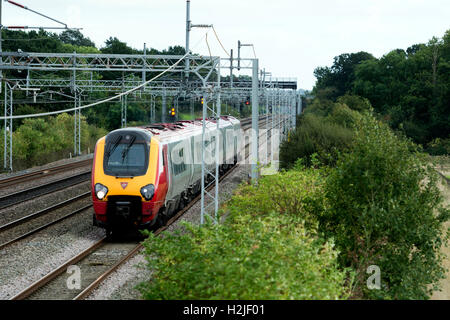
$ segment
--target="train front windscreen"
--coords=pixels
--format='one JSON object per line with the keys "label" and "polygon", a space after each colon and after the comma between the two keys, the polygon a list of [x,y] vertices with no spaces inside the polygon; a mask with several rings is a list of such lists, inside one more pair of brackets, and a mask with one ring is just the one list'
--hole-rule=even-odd
{"label": "train front windscreen", "polygon": [[122,135],[117,135],[111,139],[107,139],[105,146],[104,161],[104,170],[105,174],[118,177],[131,177],[145,175],[148,167],[148,154],[149,156],[148,144],[140,139],[140,137],[132,134],[126,134]]}

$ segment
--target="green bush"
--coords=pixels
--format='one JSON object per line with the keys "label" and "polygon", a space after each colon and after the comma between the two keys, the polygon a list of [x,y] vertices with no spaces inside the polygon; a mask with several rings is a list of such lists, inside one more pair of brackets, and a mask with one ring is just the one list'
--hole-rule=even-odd
{"label": "green bush", "polygon": [[347,128],[353,129],[355,127],[356,123],[360,117],[360,114],[356,111],[353,110],[349,108],[346,104],[336,103],[334,108],[330,115],[328,115],[327,119],[328,121],[341,126]]}
{"label": "green bush", "polygon": [[[64,113],[55,117],[41,118],[33,118],[25,119],[22,124],[13,132],[13,162],[15,170],[23,169],[69,157],[69,153],[73,153],[74,133],[74,120],[73,116]],[[85,152],[88,148],[93,151],[97,139],[107,133],[104,129],[99,128],[87,124],[83,116],[81,122],[81,150]],[[4,141],[0,138],[0,144],[2,152]]]}
{"label": "green bush", "polygon": [[427,146],[426,151],[430,154],[435,156],[450,155],[450,135],[449,137],[445,139],[437,138],[430,142]]}
{"label": "green bush", "polygon": [[347,94],[345,95],[337,98],[337,102],[340,104],[344,104],[346,105],[352,110],[360,112],[364,112],[368,111],[372,109],[372,107],[369,100],[360,96]]}
{"label": "green bush", "polygon": [[229,202],[227,209],[231,214],[229,219],[239,216],[241,212],[248,212],[249,215],[263,215],[268,214],[274,211],[283,214],[295,215],[304,222],[308,230],[313,231],[317,229],[317,222],[316,218],[319,213],[324,210],[323,184],[324,184],[320,170],[305,169],[300,166],[297,170],[283,171],[275,175],[264,176],[264,178],[259,180],[257,187],[250,185],[242,185],[235,193],[233,197]]}
{"label": "green bush", "polygon": [[[441,206],[441,196],[436,184],[436,174],[419,153],[412,151],[416,147],[410,142],[397,136],[384,124],[366,115],[359,123],[352,152],[341,155],[336,167],[330,174],[326,183],[326,195],[329,205],[324,215],[320,217],[320,230],[334,239],[340,252],[340,261],[342,266],[351,267],[357,272],[354,293],[356,297],[395,299],[423,299],[428,297],[444,274],[442,263],[441,245],[447,241],[447,233],[443,231],[443,223],[449,219],[449,211]],[[381,270],[381,290],[367,290],[366,285],[367,276],[366,271],[369,265],[378,265]]]}
{"label": "green bush", "polygon": [[243,186],[226,206],[227,217],[224,223],[199,226],[185,224],[184,232],[164,233],[161,238],[150,234],[144,243],[147,267],[152,273],[150,280],[142,283],[138,287],[145,299],[344,299],[348,297],[348,290],[345,283],[348,278],[347,272],[338,269],[336,260],[337,254],[331,242],[326,243],[317,238],[310,211],[316,208],[315,202],[320,204],[321,192],[321,183],[316,172],[309,171],[305,173],[295,171],[279,175],[261,178],[259,186]]}
{"label": "green bush", "polygon": [[333,101],[325,99],[315,98],[307,107],[304,111],[305,115],[310,114],[317,115],[315,116],[325,117],[331,113],[334,107],[334,105]]}
{"label": "green bush", "polygon": [[289,135],[289,139],[282,142],[280,146],[280,160],[282,168],[288,168],[292,167],[297,159],[304,158],[306,165],[311,166],[311,156],[316,153],[320,162],[326,165],[334,165],[339,153],[350,149],[352,144],[353,134],[352,130],[326,120],[325,118],[316,116],[312,114],[306,114],[299,118],[296,129],[293,133]]}

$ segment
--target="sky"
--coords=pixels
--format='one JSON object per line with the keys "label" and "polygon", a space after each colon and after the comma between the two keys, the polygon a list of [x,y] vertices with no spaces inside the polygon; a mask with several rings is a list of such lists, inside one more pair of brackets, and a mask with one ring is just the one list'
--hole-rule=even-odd
{"label": "sky", "polygon": [[[237,51],[237,41],[254,45],[256,55],[260,66],[275,77],[297,78],[299,88],[310,90],[315,85],[314,69],[319,66],[331,66],[334,57],[341,54],[363,51],[371,53],[378,58],[392,50],[399,48],[405,49],[414,44],[428,42],[433,36],[442,37],[446,30],[450,30],[450,0],[317,0],[313,1],[289,0],[266,1],[258,0],[191,0],[191,19],[193,24],[213,24],[225,49]],[[103,46],[106,39],[113,36],[133,47],[142,49],[144,44],[160,50],[176,45],[185,45],[186,0],[14,0],[19,3],[65,23],[70,27],[77,27],[99,47]],[[58,26],[57,23],[2,1],[2,25],[49,26]],[[191,33],[191,47],[194,52],[209,55],[205,39],[206,29],[194,28]],[[226,54],[216,39],[213,32],[209,30],[208,41],[213,55],[227,58]],[[253,59],[254,53],[250,47],[243,47],[241,57]]]}

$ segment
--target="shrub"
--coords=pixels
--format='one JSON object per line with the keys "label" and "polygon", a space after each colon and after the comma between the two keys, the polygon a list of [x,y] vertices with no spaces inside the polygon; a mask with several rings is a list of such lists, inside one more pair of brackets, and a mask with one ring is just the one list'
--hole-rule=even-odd
{"label": "shrub", "polygon": [[312,114],[317,116],[324,117],[331,113],[334,107],[334,105],[333,101],[325,99],[315,98],[309,106],[304,110],[305,115],[310,114]]}
{"label": "shrub", "polygon": [[[305,173],[299,172],[281,173],[279,181],[276,176],[262,177],[258,186],[242,186],[225,207],[228,217],[222,224],[207,224],[200,226],[185,224],[184,232],[164,233],[162,237],[157,237],[152,234],[144,242],[147,267],[152,273],[152,279],[137,286],[145,299],[332,299],[347,298],[348,290],[344,284],[348,276],[346,271],[339,270],[336,260],[337,254],[331,242],[325,243],[317,238],[310,217],[311,204],[313,199],[321,196],[320,181],[316,181],[317,173],[309,171]],[[287,186],[283,187],[283,182],[289,182]],[[291,177],[296,181],[289,183]]]}
{"label": "shrub", "polygon": [[351,95],[347,94],[336,99],[339,104],[344,104],[348,106],[351,110],[362,112],[368,111],[373,108],[372,107],[368,99],[355,95]]}
{"label": "shrub", "polygon": [[162,238],[151,235],[144,243],[149,269],[153,270],[152,279],[140,285],[139,288],[145,299],[337,299],[345,296],[344,284],[345,273],[337,270],[336,253],[330,244],[323,245],[307,236],[304,227],[290,215],[269,214],[263,218],[244,219],[240,225],[208,225],[204,227],[185,225],[188,231],[184,234],[167,234]]}
{"label": "shrub", "polygon": [[296,130],[290,135],[289,139],[282,142],[280,146],[280,160],[282,168],[288,168],[292,167],[296,160],[300,158],[304,159],[307,166],[311,166],[311,156],[316,153],[320,162],[326,165],[334,165],[339,153],[350,149],[352,143],[353,135],[352,130],[325,120],[325,118],[316,116],[312,114],[308,114],[299,118]]}
{"label": "shrub", "polygon": [[297,170],[283,171],[275,175],[264,176],[264,178],[259,180],[257,187],[252,185],[243,185],[237,190],[227,206],[231,220],[238,216],[243,212],[248,212],[249,215],[264,215],[275,211],[281,214],[296,215],[305,223],[308,230],[316,230],[316,226],[317,222],[316,218],[319,213],[324,210],[323,186],[324,184],[323,179],[319,170],[305,169],[301,165]]}
{"label": "shrub", "polygon": [[[386,125],[379,122],[370,116],[365,116],[359,123],[352,152],[341,156],[335,169],[331,171],[326,183],[326,196],[330,207],[320,219],[320,228],[328,237],[333,237],[340,252],[340,261],[342,265],[351,267],[358,273],[354,292],[357,297],[405,299],[427,299],[444,274],[442,263],[441,245],[447,241],[447,233],[443,231],[443,223],[449,219],[449,211],[442,207],[440,193],[436,185],[436,174],[425,162],[419,152],[410,152],[416,148],[412,143],[395,135]],[[369,265],[378,265],[381,270],[381,290],[367,290],[366,285],[366,270]]]}
{"label": "shrub", "polygon": [[426,151],[432,155],[437,156],[446,155],[450,155],[450,135],[449,137],[445,139],[437,138],[430,142],[427,146]]}
{"label": "shrub", "polygon": [[334,108],[330,115],[327,118],[327,120],[335,124],[339,125],[343,127],[352,129],[355,127],[356,123],[360,116],[360,114],[356,111],[350,109],[346,104],[336,103]]}

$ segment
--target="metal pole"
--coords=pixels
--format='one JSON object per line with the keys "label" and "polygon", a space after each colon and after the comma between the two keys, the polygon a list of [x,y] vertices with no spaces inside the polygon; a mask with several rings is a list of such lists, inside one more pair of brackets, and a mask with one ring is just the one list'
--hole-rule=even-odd
{"label": "metal pole", "polygon": [[151,98],[150,111],[150,123],[154,123],[155,121],[155,98],[152,94],[150,97]]}
{"label": "metal pole", "polygon": [[240,69],[240,51],[241,43],[239,39],[238,42],[238,56],[237,61],[238,59],[238,64],[237,68],[239,72]]}
{"label": "metal pole", "polygon": [[164,123],[166,122],[166,92],[165,88],[163,89],[162,102],[161,118],[161,122]]}
{"label": "metal pole", "polygon": [[217,87],[218,91],[216,106],[216,116],[217,120],[216,125],[216,139],[215,154],[216,158],[215,185],[215,207],[214,220],[217,224],[218,217],[219,203],[219,177],[220,155],[220,125],[221,107],[221,103],[220,74],[220,62],[219,60],[218,67]]}
{"label": "metal pole", "polygon": [[121,127],[124,128],[127,126],[127,95],[123,96],[121,96]]}
{"label": "metal pole", "polygon": [[258,85],[258,73],[259,69],[258,64],[258,59],[253,59],[252,77],[252,145],[251,168],[251,176],[252,182],[257,182],[258,176],[257,167],[259,159],[258,154],[258,148],[259,132],[258,128],[259,108]]}
{"label": "metal pole", "polygon": [[[191,28],[190,13],[190,0],[187,0],[186,3],[186,38],[185,53],[188,54],[190,49],[189,47],[190,33]],[[185,78],[186,82],[188,81],[189,77],[189,68],[190,66],[189,55],[186,56],[185,73]]]}
{"label": "metal pole", "polygon": [[80,155],[81,153],[81,110],[79,107],[81,107],[81,93],[78,98],[78,151],[77,154]]}
{"label": "metal pole", "polygon": [[[5,81],[5,87],[4,107],[4,113],[5,117],[4,122],[4,169],[8,168],[7,167],[7,117],[6,119],[7,113],[7,84]],[[1,5],[1,0],[0,3]],[[0,85],[1,87],[1,83]]]}
{"label": "metal pole", "polygon": [[[3,28],[2,21],[2,2],[4,2],[0,0],[0,64],[3,64],[3,60],[1,55],[2,51],[2,32]],[[2,85],[1,85],[3,78],[2,70],[0,67],[0,94],[1,92]],[[6,127],[5,128],[6,130]]]}
{"label": "metal pole", "polygon": [[233,86],[233,49],[231,49],[230,56],[230,90]]}
{"label": "metal pole", "polygon": [[[145,60],[146,52],[146,43],[144,43],[144,49],[143,53],[144,57],[144,67],[146,67],[146,58]],[[146,72],[144,69],[142,72],[142,82],[144,83],[146,80]],[[143,87],[143,91],[145,88],[146,87]]]}
{"label": "metal pole", "polygon": [[268,139],[269,121],[268,116],[269,118],[269,101],[268,90],[266,89],[264,89],[265,94],[266,98],[266,135],[266,142],[265,146],[266,150],[266,160],[265,164],[267,164],[269,161],[268,148]]}
{"label": "metal pole", "polygon": [[271,156],[271,160],[273,163],[274,155],[274,147],[272,144],[272,143],[274,140],[273,138],[275,129],[274,126],[274,122],[275,98],[275,93],[273,87],[271,90],[272,100],[271,117],[272,123],[271,128],[271,150],[272,148]]}
{"label": "metal pole", "polygon": [[[5,94],[5,116],[4,139],[4,170],[9,169],[9,171],[12,171],[12,142],[13,120],[12,118],[13,114],[13,89],[6,81],[4,90]],[[9,93],[8,91],[9,88]]]}
{"label": "metal pole", "polygon": [[205,174],[206,170],[205,165],[205,145],[204,147],[205,141],[206,126],[207,112],[207,98],[205,93],[203,96],[202,124],[202,146],[201,161],[202,159],[201,170],[202,174],[201,181],[201,189],[202,187],[201,196],[201,216],[200,223],[202,224],[204,223],[205,207]]}
{"label": "metal pole", "polygon": [[78,105],[77,100],[78,98],[77,91],[75,88],[74,93],[74,107],[76,108],[74,112],[74,157],[77,153],[77,123]]}
{"label": "metal pole", "polygon": [[279,131],[279,136],[278,134],[279,139],[278,139],[280,144],[281,142],[281,103],[282,105],[281,91],[282,90],[278,89],[278,97],[277,114],[277,122],[278,122],[277,126]]}
{"label": "metal pole", "polygon": [[13,170],[12,163],[12,158],[13,154],[12,149],[13,139],[13,118],[12,120],[13,112],[13,91],[11,87],[10,89],[10,107],[9,105],[10,111],[10,115],[11,117],[9,123],[10,121],[9,132],[9,170],[11,171]]}

